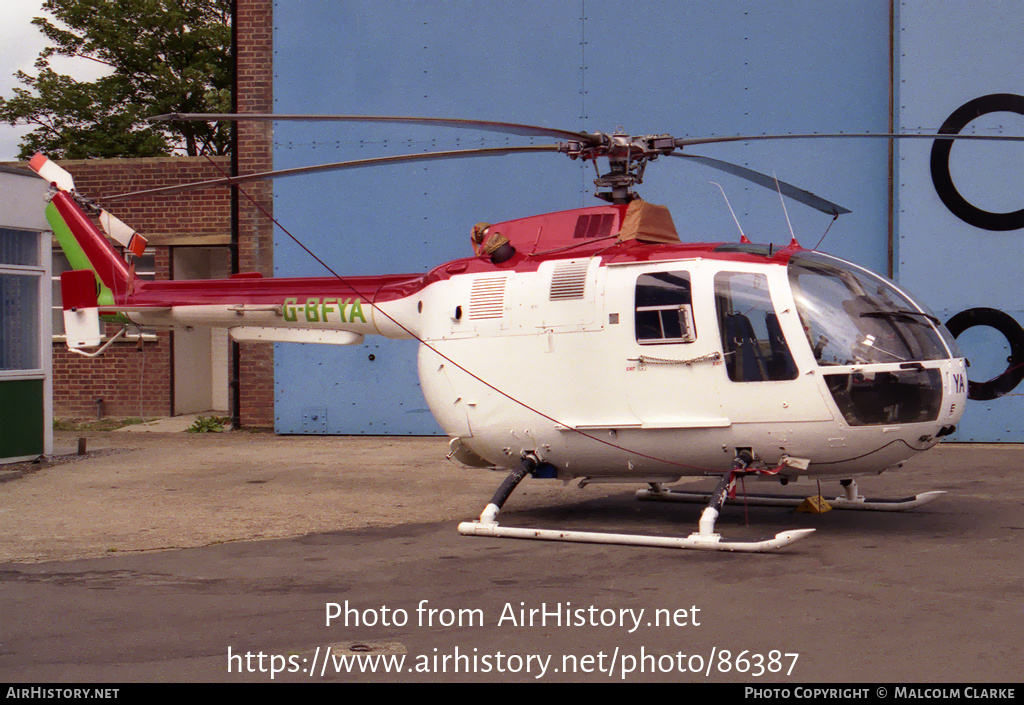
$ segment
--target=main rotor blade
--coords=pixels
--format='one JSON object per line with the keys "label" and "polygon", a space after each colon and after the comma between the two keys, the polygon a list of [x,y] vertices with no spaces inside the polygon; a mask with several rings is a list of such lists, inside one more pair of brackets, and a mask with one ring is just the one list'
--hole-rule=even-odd
{"label": "main rotor blade", "polygon": [[183,184],[121,194],[102,198],[103,201],[127,200],[132,198],[222,186],[228,186],[250,182],[324,171],[342,170],[400,163],[410,163],[437,160],[470,158],[482,156],[497,156],[518,153],[543,152],[558,152],[558,145],[530,145],[525,146],[498,148],[483,148],[404,155],[356,160],[270,171]]}
{"label": "main rotor blade", "polygon": [[851,211],[805,190],[760,172],[728,162],[716,159],[683,153],[673,153],[668,156],[692,160],[702,164],[734,175],[774,191],[779,191],[784,195],[797,201],[829,215],[837,216]]}
{"label": "main rotor blade", "polygon": [[1024,136],[1014,135],[982,135],[968,134],[908,133],[817,133],[813,134],[787,134],[678,138],[674,140],[676,148],[695,145],[742,141],[805,139],[841,139],[845,138],[862,139],[878,138],[885,139],[947,139],[970,140],[1011,141],[1024,141]]}
{"label": "main rotor blade", "polygon": [[478,130],[532,137],[554,137],[593,144],[599,143],[598,138],[583,132],[576,132],[525,124],[477,120],[404,116],[329,115],[268,114],[258,113],[226,114],[210,113],[173,113],[149,118],[153,121],[263,121],[358,122],[408,124]]}

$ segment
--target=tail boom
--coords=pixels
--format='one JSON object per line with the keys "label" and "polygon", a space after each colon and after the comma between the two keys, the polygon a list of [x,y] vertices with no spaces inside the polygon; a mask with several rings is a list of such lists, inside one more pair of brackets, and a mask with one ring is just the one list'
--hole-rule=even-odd
{"label": "tail boom", "polygon": [[219,280],[142,281],[67,190],[57,190],[46,213],[73,271],[91,270],[96,280],[96,305],[102,318],[148,327],[201,326],[235,329],[239,340],[270,340],[354,344],[368,333],[394,338],[413,338],[416,334],[395,321],[414,319],[415,294],[425,286],[425,276],[417,274],[319,278],[266,278],[250,274]]}
{"label": "tail boom", "polygon": [[[424,277],[416,274],[333,278],[260,278],[242,277],[220,280],[140,281],[125,302],[127,306],[118,307],[130,321],[141,326],[200,326],[239,329],[237,339],[348,344],[358,342],[354,336],[379,335],[396,339],[414,338],[418,334],[404,326],[418,320],[416,292]],[[353,334],[316,336],[334,331]]]}

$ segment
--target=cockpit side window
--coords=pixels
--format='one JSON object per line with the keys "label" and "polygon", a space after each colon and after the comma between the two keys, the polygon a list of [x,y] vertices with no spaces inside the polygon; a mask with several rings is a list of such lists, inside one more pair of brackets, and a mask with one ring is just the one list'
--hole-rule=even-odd
{"label": "cockpit side window", "polygon": [[740,382],[793,380],[797,378],[798,371],[783,333],[769,291],[767,277],[762,274],[739,272],[719,272],[715,278],[715,287],[718,316],[726,368],[730,380]]}
{"label": "cockpit side window", "polygon": [[644,344],[690,343],[697,339],[693,320],[690,275],[686,270],[643,274],[637,278],[635,294],[635,327],[637,343]]}

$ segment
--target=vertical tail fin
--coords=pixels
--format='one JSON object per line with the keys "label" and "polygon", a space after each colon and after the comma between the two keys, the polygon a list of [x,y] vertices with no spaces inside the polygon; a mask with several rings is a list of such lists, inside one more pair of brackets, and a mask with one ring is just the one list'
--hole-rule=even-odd
{"label": "vertical tail fin", "polygon": [[110,305],[124,300],[131,291],[136,277],[124,260],[68,193],[60,190],[53,198],[46,211],[46,216],[61,247],[73,270],[91,270],[96,277],[99,303]]}
{"label": "vertical tail fin", "polygon": [[[56,191],[46,211],[46,216],[61,247],[73,270],[90,270],[95,274],[99,304],[111,305],[124,298],[131,292],[136,278],[132,270],[81,208],[76,194],[72,175],[42,154],[37,154],[29,161],[29,167],[50,183]],[[102,227],[117,241],[138,257],[146,245],[145,238],[105,211],[97,209]]]}

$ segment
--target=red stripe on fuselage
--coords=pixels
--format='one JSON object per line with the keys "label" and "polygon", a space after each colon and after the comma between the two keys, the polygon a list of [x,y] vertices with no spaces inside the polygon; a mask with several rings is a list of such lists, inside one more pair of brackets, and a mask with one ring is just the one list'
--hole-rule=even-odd
{"label": "red stripe on fuselage", "polygon": [[248,304],[280,304],[287,298],[307,299],[318,298],[356,298],[369,302],[384,302],[409,296],[423,288],[424,274],[407,274],[402,275],[302,278],[272,278],[242,277],[229,279],[205,280],[139,281],[128,303],[133,306],[146,306],[161,307],[191,305]]}
{"label": "red stripe on fuselage", "polygon": [[161,307],[188,305],[249,304],[280,304],[287,298],[306,300],[314,298],[355,298],[372,303],[383,303],[414,295],[430,284],[446,280],[459,275],[501,272],[535,272],[544,261],[600,255],[606,263],[650,262],[701,259],[765,264],[770,263],[785,265],[794,251],[790,248],[781,248],[770,257],[741,252],[715,252],[718,243],[666,245],[649,245],[633,242],[610,245],[604,243],[581,247],[572,252],[533,257],[519,254],[501,265],[495,265],[482,258],[467,258],[446,263],[425,274],[408,274],[303,278],[270,278],[248,277],[211,280],[137,281],[133,293],[125,303],[129,305]]}
{"label": "red stripe on fuselage", "polygon": [[[602,238],[591,240],[575,238],[568,226],[575,223],[574,215],[613,212],[617,207],[597,207],[529,217],[495,224],[493,229],[510,233],[519,249],[511,259],[497,265],[482,257],[471,257],[442,264],[426,274],[406,274],[307,278],[266,278],[242,275],[230,279],[206,280],[135,281],[131,294],[126,294],[131,274],[126,263],[68,194],[59,191],[52,200],[102,281],[114,293],[118,304],[159,308],[190,305],[251,305],[281,304],[285,299],[354,298],[371,303],[384,303],[416,294],[428,285],[460,275],[501,272],[534,272],[546,261],[600,256],[604,262],[617,264],[700,259],[785,265],[796,248],[780,248],[770,256],[740,251],[715,251],[722,243],[647,244],[633,240],[624,242]],[[556,246],[554,250],[537,252],[539,245]]]}

